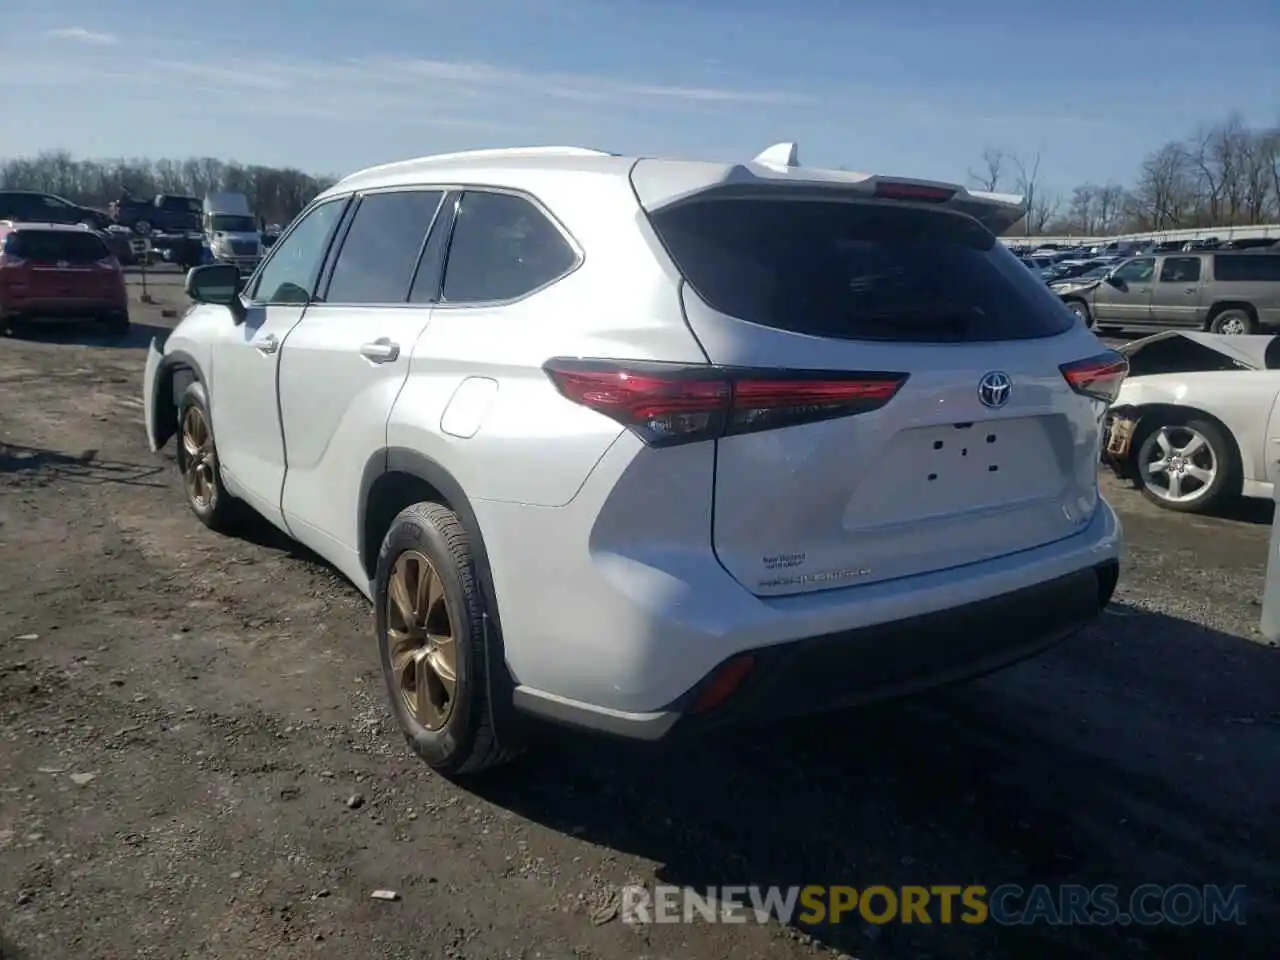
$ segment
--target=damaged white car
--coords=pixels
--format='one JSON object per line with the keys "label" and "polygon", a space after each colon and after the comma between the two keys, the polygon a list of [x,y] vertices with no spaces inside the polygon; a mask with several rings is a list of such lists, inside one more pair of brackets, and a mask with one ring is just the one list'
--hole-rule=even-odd
{"label": "damaged white car", "polygon": [[1149,500],[1164,508],[1186,512],[1202,512],[1218,508],[1236,497],[1271,498],[1280,462],[1280,335],[1230,335],[1167,331],[1119,347],[1129,360],[1131,370],[1107,416],[1102,459],[1120,478],[1132,480]]}

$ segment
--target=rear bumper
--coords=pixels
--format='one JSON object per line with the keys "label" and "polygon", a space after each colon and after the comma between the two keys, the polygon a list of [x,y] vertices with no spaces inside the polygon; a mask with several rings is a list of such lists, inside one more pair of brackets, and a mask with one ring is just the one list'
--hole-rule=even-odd
{"label": "rear bumper", "polygon": [[946,611],[750,652],[756,663],[739,687],[720,706],[703,713],[686,712],[716,675],[715,671],[676,706],[682,717],[673,727],[676,733],[749,723],[752,719],[777,717],[780,705],[793,705],[785,712],[792,716],[826,712],[889,699],[988,673],[1043,651],[1072,636],[1097,618],[1114,591],[1119,574],[1119,561],[1110,561],[1057,579]]}
{"label": "rear bumper", "polygon": [[18,319],[31,320],[40,319],[65,320],[124,315],[128,313],[128,302],[115,299],[56,299],[32,298],[7,301],[0,305],[0,317],[7,319]]}
{"label": "rear bumper", "polygon": [[[634,739],[651,741],[737,726],[829,712],[895,698],[990,673],[1047,650],[1074,635],[1097,618],[1113,594],[1119,576],[1119,561],[1113,559],[1031,587],[961,606],[893,622],[742,651],[718,665],[667,709],[641,714],[591,707],[517,687],[514,700],[517,709],[563,724]],[[701,713],[696,705],[721,673],[746,657],[753,662],[745,677],[720,704]]]}

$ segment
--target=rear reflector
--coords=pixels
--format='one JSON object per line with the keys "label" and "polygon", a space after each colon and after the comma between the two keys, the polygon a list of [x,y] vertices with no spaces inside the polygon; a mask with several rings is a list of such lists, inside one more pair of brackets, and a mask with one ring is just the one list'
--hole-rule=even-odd
{"label": "rear reflector", "polygon": [[943,203],[948,201],[955,195],[955,190],[951,189],[920,184],[888,181],[880,181],[875,185],[875,198],[924,202]]}
{"label": "rear reflector", "polygon": [[715,708],[727,700],[739,687],[755,666],[755,658],[749,654],[732,658],[715,671],[710,680],[702,689],[690,710],[691,713],[701,713]]}
{"label": "rear reflector", "polygon": [[1111,404],[1115,401],[1129,369],[1128,359],[1116,351],[1109,350],[1096,356],[1060,366],[1064,377],[1073,390],[1080,394]]}
{"label": "rear reflector", "polygon": [[908,377],[906,373],[762,370],[653,362],[628,362],[555,358],[544,364],[544,369],[563,397],[610,417],[633,431],[649,446],[662,447],[843,417],[876,410],[891,401]]}

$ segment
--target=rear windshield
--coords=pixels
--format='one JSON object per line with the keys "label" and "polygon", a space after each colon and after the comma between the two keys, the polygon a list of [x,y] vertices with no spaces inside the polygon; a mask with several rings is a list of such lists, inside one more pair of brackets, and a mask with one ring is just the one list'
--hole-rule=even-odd
{"label": "rear windshield", "polygon": [[1268,253],[1240,253],[1240,254],[1215,255],[1214,275],[1216,280],[1228,282],[1248,282],[1269,281],[1280,282],[1280,256]]}
{"label": "rear windshield", "polygon": [[996,341],[1057,336],[1076,322],[1042,280],[973,219],[939,211],[877,203],[784,199],[712,199],[689,201],[652,214],[652,223],[680,272],[704,300],[719,311],[756,324],[804,334],[841,339],[932,342]]}
{"label": "rear windshield", "polygon": [[73,263],[89,263],[112,256],[102,241],[92,233],[69,230],[62,231],[44,230],[21,230],[7,236],[4,248],[5,252],[19,258],[37,261],[65,261]]}

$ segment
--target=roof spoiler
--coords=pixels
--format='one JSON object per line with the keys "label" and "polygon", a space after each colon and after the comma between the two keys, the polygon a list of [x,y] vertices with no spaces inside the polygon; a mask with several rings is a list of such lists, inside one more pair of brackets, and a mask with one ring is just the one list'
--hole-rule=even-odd
{"label": "roof spoiler", "polygon": [[972,217],[998,237],[1027,213],[1024,196],[968,190],[963,186],[947,182],[884,176],[849,171],[802,167],[797,143],[783,140],[768,147],[748,161],[723,165],[692,162],[650,166],[643,158],[631,172],[632,183],[643,207],[651,212],[690,200],[709,191],[717,193],[745,191],[750,194],[773,185],[785,184],[804,189],[929,206],[950,210]]}

